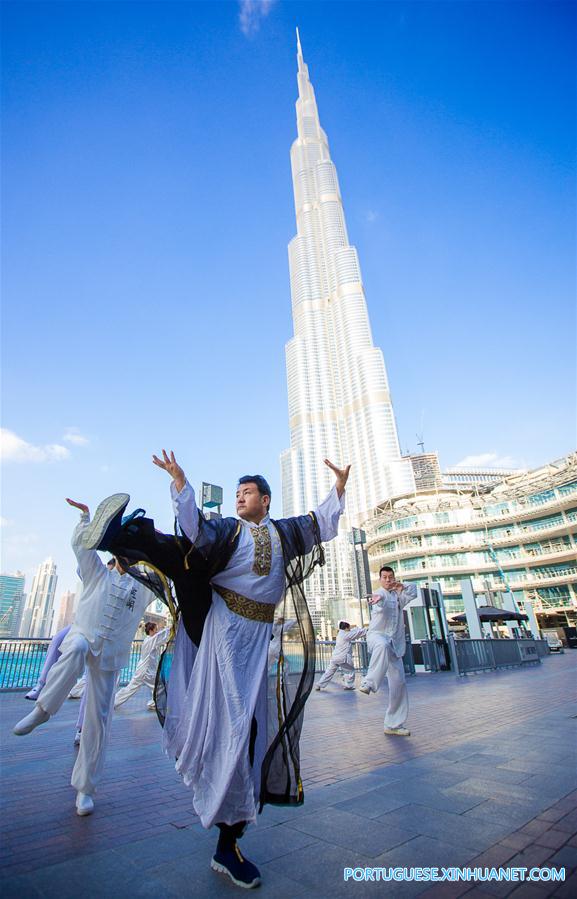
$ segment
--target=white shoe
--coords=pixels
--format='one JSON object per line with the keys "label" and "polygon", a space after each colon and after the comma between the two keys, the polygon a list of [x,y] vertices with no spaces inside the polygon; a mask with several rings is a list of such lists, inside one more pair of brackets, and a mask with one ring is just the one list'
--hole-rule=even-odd
{"label": "white shoe", "polygon": [[94,810],[94,802],[91,796],[81,792],[77,792],[76,803],[77,814],[80,816],[86,816],[92,814]]}
{"label": "white shoe", "polygon": [[36,705],[32,712],[19,721],[14,727],[13,732],[16,735],[25,735],[33,731],[38,726],[48,721],[50,715],[46,712],[38,705]]}
{"label": "white shoe", "polygon": [[38,699],[40,692],[42,688],[34,687],[25,695],[25,699],[32,701],[36,701]]}
{"label": "white shoe", "polygon": [[384,726],[384,734],[390,735],[405,736],[410,736],[410,731],[405,727],[392,728]]}
{"label": "white shoe", "polygon": [[81,733],[82,735],[81,729],[77,730],[74,739],[74,746],[78,746],[80,745],[81,737]]}
{"label": "white shoe", "polygon": [[359,687],[359,691],[362,693],[367,695],[373,692],[370,686],[366,684],[361,684]]}

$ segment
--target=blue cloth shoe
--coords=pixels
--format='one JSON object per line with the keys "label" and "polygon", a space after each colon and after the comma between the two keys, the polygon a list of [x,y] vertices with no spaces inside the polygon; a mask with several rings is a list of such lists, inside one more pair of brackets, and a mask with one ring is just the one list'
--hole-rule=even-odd
{"label": "blue cloth shoe", "polygon": [[243,857],[236,841],[232,849],[224,850],[217,850],[211,861],[211,865],[212,869],[220,873],[226,873],[237,886],[248,889],[254,888],[260,885],[261,881],[261,877],[258,868],[251,862]]}

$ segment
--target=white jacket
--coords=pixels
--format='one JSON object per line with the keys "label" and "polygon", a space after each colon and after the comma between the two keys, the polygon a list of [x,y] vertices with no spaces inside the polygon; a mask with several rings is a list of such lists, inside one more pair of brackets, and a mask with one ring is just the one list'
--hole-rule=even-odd
{"label": "white jacket", "polygon": [[417,597],[417,587],[413,584],[407,584],[399,595],[396,591],[388,591],[381,587],[375,590],[375,594],[380,594],[381,598],[377,603],[371,606],[371,619],[368,630],[367,641],[370,650],[371,638],[377,636],[384,637],[391,645],[394,653],[399,659],[404,655],[406,647],[404,617],[402,613],[403,608]]}
{"label": "white jacket", "polygon": [[88,513],[83,513],[72,537],[72,547],[78,560],[78,569],[82,582],[82,589],[71,628],[61,647],[61,652],[76,634],[81,634],[88,641],[91,653],[100,657],[100,667],[104,670],[118,670],[127,663],[134,635],[148,605],[156,599],[155,595],[128,574],[121,575],[116,569],[110,570],[101,560],[96,550],[86,550],[81,544],[81,538],[90,520]]}

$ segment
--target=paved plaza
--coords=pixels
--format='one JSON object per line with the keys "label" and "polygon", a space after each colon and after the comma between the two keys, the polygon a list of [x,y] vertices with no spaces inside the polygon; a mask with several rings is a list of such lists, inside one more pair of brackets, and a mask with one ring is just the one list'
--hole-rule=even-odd
{"label": "paved plaza", "polygon": [[[409,680],[412,738],[387,737],[381,732],[385,697],[343,691],[335,679],[325,692],[312,694],[307,709],[302,745],[305,803],[301,809],[267,808],[241,843],[245,852],[262,870],[263,884],[258,895],[275,897],[404,896],[448,897],[471,896],[569,897],[577,895],[577,650],[546,658],[541,665],[457,678],[450,674],[421,674]],[[229,897],[243,895],[228,879],[211,871],[209,864],[217,833],[203,831],[192,811],[190,795],[160,750],[160,726],[145,706],[147,697],[143,691],[115,713],[105,775],[92,817],[78,818],[69,781],[75,751],[72,745],[78,702],[68,701],[56,718],[27,737],[13,737],[11,727],[30,707],[21,692],[0,693],[2,720],[2,846],[2,897],[121,898],[128,897]],[[343,868],[439,866],[529,867],[565,866],[568,880],[563,884],[468,883],[448,886],[413,883],[343,882]]]}

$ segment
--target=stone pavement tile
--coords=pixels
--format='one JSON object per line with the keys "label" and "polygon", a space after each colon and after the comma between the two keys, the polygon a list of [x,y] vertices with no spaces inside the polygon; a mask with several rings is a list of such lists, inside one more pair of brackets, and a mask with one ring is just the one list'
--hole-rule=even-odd
{"label": "stone pavement tile", "polygon": [[27,876],[27,882],[44,899],[78,899],[79,894],[85,899],[123,899],[128,895],[135,896],[144,895],[173,898],[174,894],[147,871],[146,878],[129,863],[120,858],[115,858],[111,852],[107,851],[84,856],[49,866]]}
{"label": "stone pavement tile", "polygon": [[33,882],[28,874],[22,874],[6,877],[2,876],[1,888],[2,899],[41,899],[42,895],[37,885]]}
{"label": "stone pavement tile", "polygon": [[471,883],[462,882],[460,883],[438,883],[423,893],[424,899],[458,899],[471,891],[472,887]]}
{"label": "stone pavement tile", "polygon": [[286,827],[292,827],[332,844],[354,852],[358,852],[370,858],[376,857],[387,849],[405,842],[415,835],[416,831],[386,824],[337,809],[333,807],[290,823]]}
{"label": "stone pavement tile", "polygon": [[567,843],[567,833],[563,831],[557,830],[553,827],[553,828],[543,833],[534,840],[537,845],[547,846],[553,849],[559,849]]}
{"label": "stone pavement tile", "polygon": [[510,847],[518,851],[521,851],[534,842],[534,837],[531,835],[520,831],[516,831],[502,838],[499,845]]}
{"label": "stone pavement tile", "polygon": [[558,887],[554,892],[554,896],[560,899],[574,899],[575,895],[577,895],[577,873],[573,873],[562,883]]}
{"label": "stone pavement tile", "polygon": [[512,858],[508,864],[512,867],[527,867],[527,868],[544,866],[544,864],[549,865],[549,860],[555,852],[548,847],[536,846],[535,844],[531,844]]}
{"label": "stone pavement tile", "polygon": [[549,830],[553,826],[550,821],[545,821],[535,818],[520,828],[521,832],[528,834],[534,839]]}
{"label": "stone pavement tile", "polygon": [[394,783],[388,786],[387,791],[389,796],[417,804],[450,812],[459,813],[464,812],[479,804],[482,800],[478,794],[468,794],[463,791],[456,793],[448,793],[443,789],[438,790],[434,784],[424,782],[421,778],[415,781],[402,783]]}
{"label": "stone pavement tile", "polygon": [[566,872],[577,870],[577,850],[575,847],[565,846],[553,854],[548,861],[548,865],[558,868],[565,867]]}
{"label": "stone pavement tile", "polygon": [[464,813],[464,817],[492,820],[518,828],[526,824],[534,818],[540,810],[540,803],[525,803],[506,801],[502,798],[485,800]]}
{"label": "stone pavement tile", "polygon": [[577,787],[577,773],[569,769],[567,769],[556,774],[543,775],[539,774],[532,775],[523,781],[523,786],[530,790],[535,790],[552,795],[556,795],[556,798],[561,799]]}
{"label": "stone pavement tile", "polygon": [[574,835],[569,838],[567,846],[568,845],[572,847],[577,847],[577,835]]}
{"label": "stone pavement tile", "polygon": [[553,824],[563,818],[568,814],[566,808],[560,806],[559,802],[553,806],[542,811],[538,817],[541,820],[548,821]]}
{"label": "stone pavement tile", "polygon": [[379,821],[410,831],[437,838],[448,843],[452,842],[478,852],[482,851],[508,834],[509,828],[495,822],[475,820],[459,815],[411,804],[379,817]]}
{"label": "stone pavement tile", "polygon": [[242,839],[241,847],[244,854],[258,866],[293,851],[318,842],[315,836],[285,824],[281,824],[275,827],[270,827],[263,830],[256,828],[250,829]]}
{"label": "stone pavement tile", "polygon": [[[188,856],[203,846],[205,842],[199,833],[189,828],[182,830],[178,830],[139,839],[137,829],[131,841],[114,848],[114,854],[126,860],[139,867],[144,864],[153,867],[168,861]],[[217,834],[216,830],[213,835],[213,841],[216,846]]]}
{"label": "stone pavement tile", "polygon": [[474,777],[457,783],[454,787],[446,788],[447,795],[460,792],[477,793],[485,798],[499,798],[504,797],[517,802],[533,801],[542,803],[543,808],[548,807],[559,798],[558,793],[552,794],[548,791],[542,791],[534,788],[530,789],[523,784],[515,784],[478,777]]}
{"label": "stone pavement tile", "polygon": [[554,888],[552,884],[546,883],[526,882],[518,885],[511,895],[517,899],[546,899],[551,896]]}
{"label": "stone pavement tile", "polygon": [[359,796],[335,804],[333,808],[352,813],[369,819],[378,817],[389,811],[402,807],[406,802],[400,799],[390,796],[386,788],[381,788]]}
{"label": "stone pavement tile", "polygon": [[577,811],[571,812],[562,818],[557,821],[555,825],[556,828],[565,830],[571,833],[577,832]]}
{"label": "stone pavement tile", "polygon": [[376,863],[365,856],[327,843],[309,846],[282,856],[262,866],[263,884],[270,882],[274,889],[275,895],[279,895],[275,886],[280,875],[298,884],[311,897],[339,897],[343,896],[364,897],[370,888],[378,888],[372,893],[383,892],[383,883],[365,883],[350,881],[344,882],[344,868],[360,868],[371,867]]}
{"label": "stone pavement tile", "polygon": [[475,852],[464,846],[446,842],[434,837],[421,835],[415,837],[411,840],[387,851],[374,860],[374,864],[385,867],[458,867],[469,865],[469,861]]}
{"label": "stone pavement tile", "polygon": [[504,867],[516,853],[515,848],[498,843],[493,845],[483,852],[471,859],[469,865],[472,867]]}

